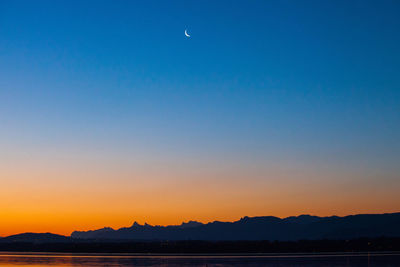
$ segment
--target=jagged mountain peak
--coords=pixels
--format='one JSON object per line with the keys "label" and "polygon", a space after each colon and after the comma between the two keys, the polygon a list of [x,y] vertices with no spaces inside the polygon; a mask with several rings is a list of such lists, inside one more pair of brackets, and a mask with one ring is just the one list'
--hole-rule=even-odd
{"label": "jagged mountain peak", "polygon": [[331,238],[335,239],[346,238],[344,239],[363,237],[392,236],[400,236],[400,213],[393,213],[391,214],[359,215],[340,217],[335,216],[327,217],[321,217],[309,215],[292,216],[283,219],[271,216],[257,217],[244,217],[237,221],[231,222],[222,222],[216,221],[205,224],[195,221],[184,222],[180,225],[168,226],[152,226],[148,224],[142,225],[136,222],[130,228],[121,228],[116,230],[76,232],[72,233],[71,237],[82,239],[92,239],[141,240],[252,240],[285,240],[318,239]]}

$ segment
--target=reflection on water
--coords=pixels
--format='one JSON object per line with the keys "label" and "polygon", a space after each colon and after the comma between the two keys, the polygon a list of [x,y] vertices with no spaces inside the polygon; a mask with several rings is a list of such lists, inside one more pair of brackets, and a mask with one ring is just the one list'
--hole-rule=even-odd
{"label": "reflection on water", "polygon": [[0,266],[27,266],[31,267],[38,266],[89,266],[149,266],[400,266],[400,253],[358,254],[287,254],[239,255],[141,255],[123,254],[119,255],[107,254],[96,255],[70,254],[18,253],[8,253],[4,252],[0,254]]}

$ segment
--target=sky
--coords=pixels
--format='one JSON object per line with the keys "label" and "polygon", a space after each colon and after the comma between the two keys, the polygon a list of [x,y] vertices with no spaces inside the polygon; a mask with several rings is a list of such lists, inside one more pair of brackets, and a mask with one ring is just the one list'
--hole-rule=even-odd
{"label": "sky", "polygon": [[[308,214],[323,216],[368,213],[398,212],[400,205],[400,39],[400,3],[396,1],[96,1],[2,1],[0,9],[0,236],[24,232],[50,232],[62,234],[108,226],[115,228],[131,225],[135,221],[156,225],[179,224],[183,221],[196,220],[203,222],[236,220],[244,216],[286,216]],[[185,29],[192,37],[184,36]]]}

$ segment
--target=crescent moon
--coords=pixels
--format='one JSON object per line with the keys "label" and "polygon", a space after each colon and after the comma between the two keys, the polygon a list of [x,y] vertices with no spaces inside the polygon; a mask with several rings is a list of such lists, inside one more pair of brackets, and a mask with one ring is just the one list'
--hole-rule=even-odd
{"label": "crescent moon", "polygon": [[190,37],[190,36],[187,32],[187,30],[185,30],[185,35],[186,37]]}

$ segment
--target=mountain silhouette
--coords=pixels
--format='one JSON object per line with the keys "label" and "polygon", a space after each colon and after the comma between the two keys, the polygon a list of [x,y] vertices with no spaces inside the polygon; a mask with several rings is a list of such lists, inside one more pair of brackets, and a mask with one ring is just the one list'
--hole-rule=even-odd
{"label": "mountain silhouette", "polygon": [[60,235],[49,233],[21,233],[23,234],[19,234],[8,236],[9,237],[0,238],[0,242],[3,243],[15,243],[19,242],[40,243],[54,243],[69,242],[71,238],[61,235]]}
{"label": "mountain silhouette", "polygon": [[283,219],[271,216],[257,217],[244,217],[237,221],[231,222],[224,222],[216,221],[205,224],[194,221],[171,226],[152,226],[148,224],[141,225],[135,221],[132,226],[118,229],[106,228],[88,231],[75,231],[71,234],[71,238],[75,239],[120,240],[205,240],[210,241],[233,240],[266,240],[289,241],[302,240],[339,239],[343,240],[364,237],[400,237],[400,213],[389,213],[385,214],[364,214],[341,217],[336,216],[324,217],[305,215],[288,217]]}

